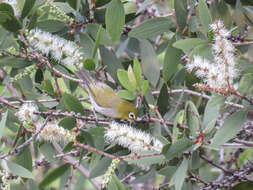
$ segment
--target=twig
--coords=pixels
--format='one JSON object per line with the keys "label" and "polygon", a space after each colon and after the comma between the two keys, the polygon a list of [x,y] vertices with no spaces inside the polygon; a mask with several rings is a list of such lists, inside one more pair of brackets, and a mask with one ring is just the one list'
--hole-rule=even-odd
{"label": "twig", "polygon": [[70,175],[69,173],[68,179],[65,185],[65,190],[69,190],[70,188],[71,182],[72,184],[73,174],[73,169],[74,171],[73,165],[70,171]]}
{"label": "twig", "polygon": [[132,176],[136,174],[136,172],[134,171],[130,173],[126,176],[120,180],[120,182],[124,182],[125,181]]}
{"label": "twig", "polygon": [[0,102],[8,106],[13,108],[18,109],[18,107],[13,105],[8,101],[2,97],[0,97]]}
{"label": "twig", "polygon": [[249,147],[253,147],[253,142],[242,140],[238,139],[234,139],[233,141],[244,145]]}
{"label": "twig", "polygon": [[34,114],[41,115],[49,115],[56,116],[71,117],[75,117],[76,119],[80,119],[85,121],[91,124],[97,123],[102,124],[109,124],[110,120],[111,119],[101,118],[97,118],[97,121],[95,117],[84,116],[79,113],[75,114],[77,113],[71,112],[40,112],[36,111],[38,112],[34,112]]}
{"label": "twig", "polygon": [[74,154],[75,155],[81,152],[78,150],[73,150],[69,152],[56,155],[53,157],[56,158],[63,157],[67,155],[73,155]]}
{"label": "twig", "polygon": [[253,105],[253,100],[241,94],[235,90],[231,90],[231,94],[232,94],[248,102],[252,105]]}
{"label": "twig", "polygon": [[52,116],[48,116],[42,125],[29,139],[19,146],[5,154],[1,156],[0,155],[0,159],[3,159],[11,155],[13,155],[20,152],[20,151],[28,145],[34,140],[36,139],[36,138],[39,134],[44,128],[47,124],[49,120],[51,117]]}
{"label": "twig", "polygon": [[202,155],[200,155],[200,159],[201,158],[210,164],[217,168],[221,169],[223,172],[232,174],[232,171],[226,169],[222,167],[210,160],[204,156]]}
{"label": "twig", "polygon": [[117,156],[118,159],[122,159],[121,160],[130,158],[131,159],[137,159],[146,157],[150,157],[157,156],[161,155],[161,153],[150,153],[148,154],[137,154],[131,155]]}
{"label": "twig", "polygon": [[[61,72],[52,66],[48,61],[44,61],[45,64],[46,62],[46,64],[52,71],[61,76],[64,78],[71,80],[75,82],[82,83],[83,81],[82,80],[71,77]],[[45,59],[44,56],[43,58]]]}
{"label": "twig", "polygon": [[[168,92],[169,94],[173,94],[184,93],[197,96],[200,96],[204,98],[209,100],[210,98],[211,100],[211,97],[205,94],[197,92],[187,89],[176,89],[172,90],[168,90]],[[226,101],[225,100],[225,104],[235,107],[242,109],[244,108],[244,106],[239,104],[234,103]],[[153,91],[152,94],[158,94],[161,92],[159,91]]]}
{"label": "twig", "polygon": [[173,143],[174,141],[173,134],[171,132],[168,128],[168,127],[165,121],[162,117],[159,111],[158,112],[158,108],[156,108],[154,109],[156,113],[163,125],[165,130],[168,134],[170,137],[172,141]]}
{"label": "twig", "polygon": [[190,171],[188,172],[190,176],[191,177],[195,179],[201,183],[207,185],[209,184],[207,183],[200,178],[199,176],[195,175],[191,172]]}
{"label": "twig", "polygon": [[[34,114],[43,115],[61,116],[65,117],[70,116],[70,117],[74,117],[77,119],[83,120],[89,123],[90,124],[97,124],[95,123],[104,124],[109,124],[111,120],[112,119],[104,118],[97,118],[97,121],[95,117],[84,116],[78,113],[77,114],[73,112],[40,112],[36,111],[38,112],[34,112]],[[139,119],[135,122],[140,123],[151,123],[149,122],[156,123],[161,123],[162,125],[162,121],[160,119],[154,118],[153,117],[149,119],[143,118]],[[178,128],[185,129],[189,128],[185,125],[178,125]],[[173,126],[173,122],[167,121],[166,120],[166,125]]]}
{"label": "twig", "polygon": [[[35,100],[37,101],[31,100],[25,100],[13,101],[9,101],[9,104],[14,105],[24,103],[34,103],[38,102],[43,103],[53,102],[57,102],[59,100],[57,99],[47,99],[49,100],[45,99],[41,99],[43,100]],[[88,98],[78,98],[79,101],[87,101],[90,99]]]}
{"label": "twig", "polygon": [[119,157],[113,155],[97,149],[93,147],[79,143],[80,142],[75,141],[74,144],[74,146],[77,146],[81,148],[85,149],[89,151],[95,152],[99,154],[103,155],[110,158],[115,159]]}
{"label": "twig", "polygon": [[74,146],[77,146],[81,148],[85,149],[89,151],[95,152],[104,156],[114,159],[119,159],[121,160],[129,158],[134,159],[136,158],[137,159],[145,157],[149,157],[161,155],[161,153],[157,153],[143,154],[126,155],[122,156],[116,156],[105,152],[97,149],[93,147],[79,143],[80,142],[75,141],[74,144]]}
{"label": "twig", "polygon": [[[67,155],[65,155],[64,158],[65,162],[70,164],[76,168],[82,175],[90,181],[97,190],[98,190],[102,189],[100,188],[100,184],[94,179],[89,179],[89,175],[90,175],[88,170],[86,169],[81,165],[77,165],[76,162],[77,164],[76,160],[74,160],[71,156]],[[53,142],[53,145],[58,153],[61,154],[63,154],[61,147],[55,142]]]}
{"label": "twig", "polygon": [[231,43],[235,46],[238,46],[251,45],[253,44],[253,41],[247,41],[243,42],[237,42]]}

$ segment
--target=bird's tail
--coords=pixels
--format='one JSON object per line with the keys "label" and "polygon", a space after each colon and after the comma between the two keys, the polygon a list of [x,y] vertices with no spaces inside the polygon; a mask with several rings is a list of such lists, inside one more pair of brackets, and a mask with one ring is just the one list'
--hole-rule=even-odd
{"label": "bird's tail", "polygon": [[91,83],[92,83],[94,82],[89,73],[85,70],[80,70],[76,72],[75,71],[76,76],[82,80],[83,80],[83,82],[86,88],[88,88],[87,90],[92,93],[92,91],[90,87]]}

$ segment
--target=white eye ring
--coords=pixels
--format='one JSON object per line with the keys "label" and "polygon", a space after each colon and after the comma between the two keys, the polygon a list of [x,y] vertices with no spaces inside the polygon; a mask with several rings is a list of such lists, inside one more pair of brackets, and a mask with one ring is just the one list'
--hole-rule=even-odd
{"label": "white eye ring", "polygon": [[129,116],[130,119],[134,119],[135,118],[135,114],[133,112],[129,112],[128,118]]}

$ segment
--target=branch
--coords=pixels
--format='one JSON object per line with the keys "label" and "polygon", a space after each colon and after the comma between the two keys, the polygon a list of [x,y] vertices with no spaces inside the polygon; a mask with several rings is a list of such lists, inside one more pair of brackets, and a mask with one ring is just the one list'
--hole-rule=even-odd
{"label": "branch", "polygon": [[247,41],[243,42],[237,42],[231,43],[235,46],[238,46],[251,45],[253,44],[253,41]]}
{"label": "branch", "polygon": [[129,158],[134,159],[136,158],[137,159],[145,157],[149,157],[161,155],[161,153],[157,153],[143,154],[126,155],[122,156],[116,156],[105,152],[97,149],[88,145],[81,144],[80,142],[75,141],[74,144],[74,146],[77,146],[81,148],[85,149],[89,151],[95,152],[104,156],[114,159],[119,159],[121,160]]}
{"label": "branch", "polygon": [[161,115],[158,109],[158,107],[154,107],[156,108],[154,109],[156,113],[164,127],[165,131],[167,132],[170,137],[172,141],[173,143],[174,141],[173,134],[171,132],[168,128],[168,126],[167,126],[165,121]]}
{"label": "branch", "polygon": [[0,97],[0,102],[8,106],[13,108],[18,109],[18,107],[13,105],[8,101],[2,97]]}
{"label": "branch", "polygon": [[238,139],[234,139],[233,141],[244,145],[249,147],[253,147],[253,142],[249,141],[242,140]]}
{"label": "branch", "polygon": [[[170,90],[169,88],[168,92],[169,94],[173,94],[184,93],[197,96],[202,97],[209,100],[210,98],[211,100],[211,97],[205,94],[197,92],[187,89],[178,89]],[[227,101],[225,101],[225,104],[235,107],[242,109],[245,107],[242,105]],[[159,91],[153,91],[152,94],[158,94],[161,92]]]}
{"label": "branch", "polygon": [[19,146],[12,150],[8,152],[8,153],[1,156],[0,155],[0,159],[4,159],[9,156],[12,155],[13,155],[20,152],[20,151],[28,145],[34,140],[36,139],[36,138],[39,134],[44,128],[48,122],[51,117],[52,116],[48,116],[42,125],[29,139]]}
{"label": "branch", "polygon": [[[99,190],[100,189],[100,184],[94,179],[89,179],[89,175],[90,175],[88,170],[81,165],[76,164],[77,162],[72,157],[68,155],[64,155],[63,157],[65,160],[65,162],[70,164],[76,168],[79,172],[93,184],[95,188]],[[58,153],[61,154],[65,154],[62,151],[61,147],[55,142],[53,142],[53,145]]]}
{"label": "branch", "polygon": [[[59,100],[57,99],[47,99],[49,100],[45,99],[41,99],[43,100],[35,100],[37,101],[31,100],[24,100],[12,101],[8,101],[11,106],[18,104],[25,103],[34,103],[38,102],[43,103],[53,102],[57,102]],[[88,98],[78,98],[79,101],[87,101],[90,99]],[[16,108],[18,108],[17,106]]]}
{"label": "branch", "polygon": [[200,159],[201,158],[207,162],[215,167],[220,169],[224,172],[227,173],[232,174],[233,172],[222,167],[210,160],[204,156],[202,155],[200,155]]}

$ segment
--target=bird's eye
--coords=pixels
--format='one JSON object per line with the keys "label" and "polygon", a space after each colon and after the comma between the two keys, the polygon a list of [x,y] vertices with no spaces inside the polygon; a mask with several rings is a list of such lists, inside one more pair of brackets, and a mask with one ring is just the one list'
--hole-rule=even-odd
{"label": "bird's eye", "polygon": [[129,116],[130,119],[135,119],[135,114],[132,112],[130,112],[128,116]]}

